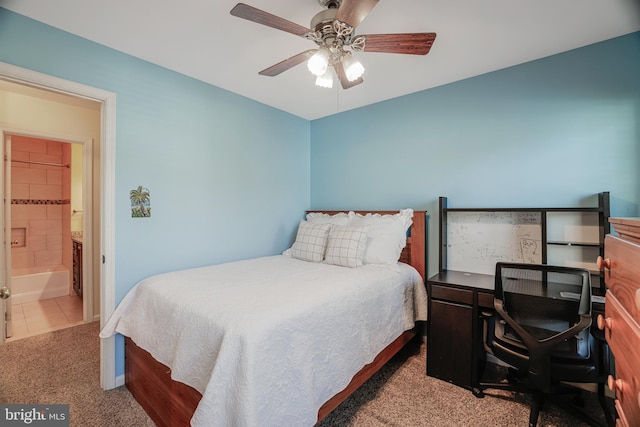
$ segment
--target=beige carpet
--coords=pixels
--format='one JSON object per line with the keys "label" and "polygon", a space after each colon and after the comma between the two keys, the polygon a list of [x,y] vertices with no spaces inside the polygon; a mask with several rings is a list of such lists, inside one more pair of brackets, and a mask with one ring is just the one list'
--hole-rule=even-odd
{"label": "beige carpet", "polygon": [[[338,426],[379,427],[377,426],[418,427],[469,426],[523,427],[528,425],[530,400],[528,396],[507,391],[487,390],[484,398],[476,398],[470,391],[440,380],[426,376],[426,348],[424,344],[418,349],[414,349],[413,352],[405,351],[398,355],[356,392],[335,411],[320,423],[318,427]],[[587,424],[551,404],[546,404],[539,417],[538,426],[555,427],[581,427]],[[583,393],[587,412],[603,425],[607,425],[595,393]],[[504,368],[489,363],[485,379],[506,374]]]}
{"label": "beige carpet", "polygon": [[99,371],[99,321],[87,324],[81,325],[7,343],[0,347],[0,358],[3,364],[3,371],[0,387],[0,402],[5,403],[34,404],[70,404],[70,426],[114,426],[155,426],[125,387],[105,392],[100,388]]}
{"label": "beige carpet", "polygon": [[[124,387],[104,392],[99,385],[99,353],[98,322],[87,324],[8,343],[0,347],[0,359],[3,363],[0,387],[0,403],[70,404],[70,425],[80,427],[136,427],[153,426],[152,422]],[[425,375],[425,346],[400,354],[335,411],[320,423],[318,427],[341,426],[439,426],[526,426],[528,419],[528,401],[526,397],[506,392],[497,392],[482,399],[476,398],[468,391]],[[540,417],[540,426],[584,426],[578,420],[548,404]],[[601,412],[594,397],[588,394],[585,399],[590,409],[599,416]]]}

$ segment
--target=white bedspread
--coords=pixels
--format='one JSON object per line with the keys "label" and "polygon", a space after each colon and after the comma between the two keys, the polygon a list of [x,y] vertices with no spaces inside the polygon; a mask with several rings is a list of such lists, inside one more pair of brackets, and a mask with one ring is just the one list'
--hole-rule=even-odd
{"label": "white bedspread", "polygon": [[157,275],[140,282],[126,295],[100,333],[103,338],[119,333],[128,336],[160,362],[170,367],[172,379],[189,384],[204,395],[191,420],[192,426],[313,426],[320,406],[346,386],[357,372],[404,331],[412,328],[415,320],[426,320],[426,293],[423,281],[415,269],[402,263],[399,269],[368,265],[356,269],[302,261],[279,255]]}

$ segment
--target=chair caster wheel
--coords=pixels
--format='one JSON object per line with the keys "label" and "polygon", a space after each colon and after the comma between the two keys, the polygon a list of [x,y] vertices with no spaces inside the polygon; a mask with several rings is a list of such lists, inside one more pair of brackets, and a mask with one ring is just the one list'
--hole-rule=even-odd
{"label": "chair caster wheel", "polygon": [[475,387],[471,389],[473,395],[477,398],[484,398],[485,395],[484,394],[483,390]]}

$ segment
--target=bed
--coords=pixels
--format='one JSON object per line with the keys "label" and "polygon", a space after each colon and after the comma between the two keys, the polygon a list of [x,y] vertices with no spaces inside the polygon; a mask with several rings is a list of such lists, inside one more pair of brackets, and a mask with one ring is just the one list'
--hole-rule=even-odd
{"label": "bed", "polygon": [[[294,245],[283,254],[163,274],[141,281],[127,294],[101,332],[103,338],[119,333],[125,336],[125,383],[132,394],[154,421],[159,426],[208,425],[313,425],[332,411],[410,341],[422,337],[415,326],[417,320],[426,320],[426,292],[424,284],[426,270],[425,211],[314,211],[301,221]],[[406,225],[394,264],[386,263],[389,253],[385,252],[392,240],[385,227],[398,222]],[[216,276],[215,291],[211,287],[212,274]],[[326,239],[317,240],[321,232]]]}

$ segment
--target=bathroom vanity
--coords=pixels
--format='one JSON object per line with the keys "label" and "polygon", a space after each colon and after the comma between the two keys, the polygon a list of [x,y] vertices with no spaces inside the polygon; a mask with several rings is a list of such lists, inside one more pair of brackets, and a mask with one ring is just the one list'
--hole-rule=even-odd
{"label": "bathroom vanity", "polygon": [[83,246],[82,242],[81,237],[75,236],[72,240],[72,258],[73,270],[72,272],[73,288],[75,292],[78,296],[82,297],[83,286],[82,279],[82,246]]}

